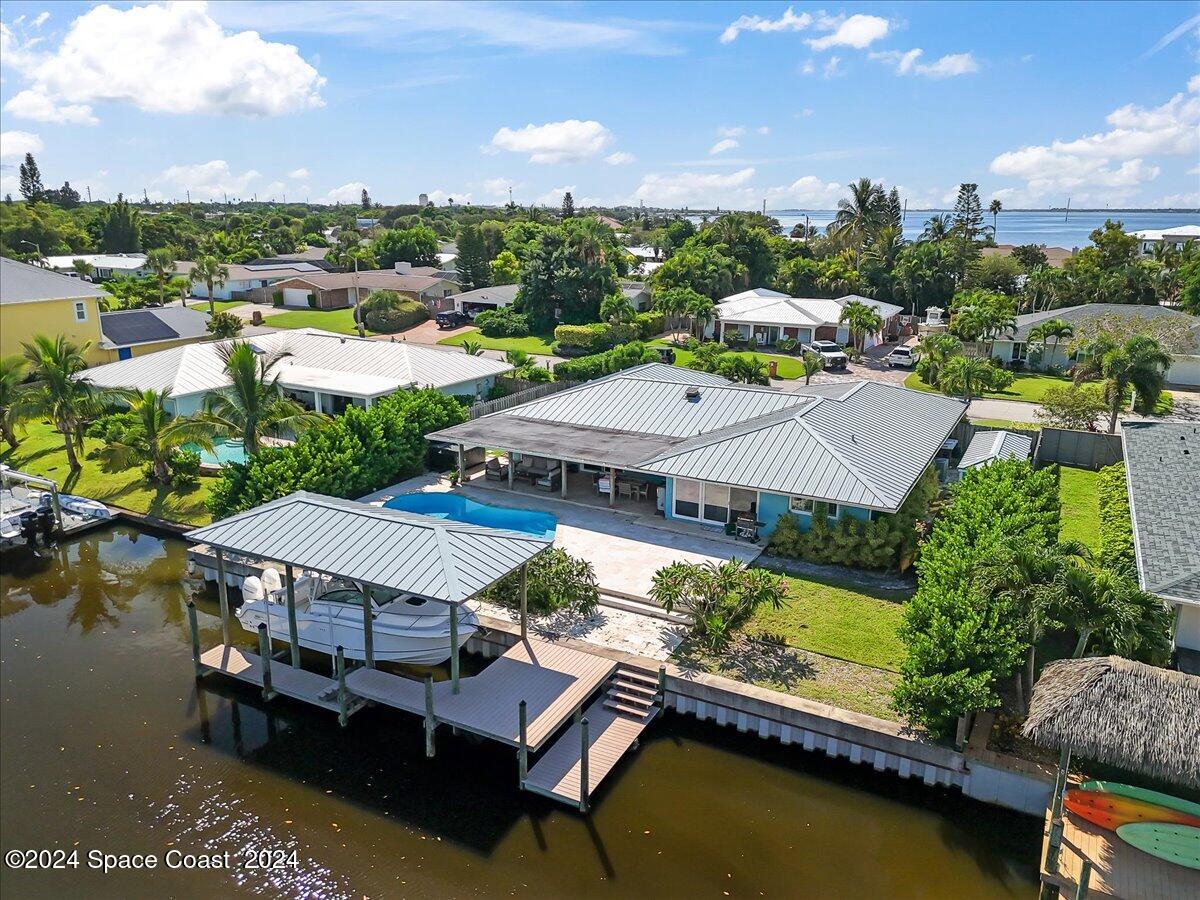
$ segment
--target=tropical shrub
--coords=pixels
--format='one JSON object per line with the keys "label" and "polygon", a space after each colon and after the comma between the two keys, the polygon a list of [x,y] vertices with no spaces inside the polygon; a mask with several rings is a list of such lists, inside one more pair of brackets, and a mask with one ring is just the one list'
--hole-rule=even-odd
{"label": "tropical shrub", "polygon": [[775,346],[778,351],[784,353],[791,353],[796,350],[800,343],[798,340],[790,338],[779,338],[776,342]]}
{"label": "tropical shrub", "polygon": [[1041,407],[1037,415],[1039,421],[1052,426],[1069,429],[1082,430],[1094,429],[1096,420],[1106,411],[1107,405],[1100,386],[1092,384],[1073,384],[1053,387],[1046,390],[1039,402]]}
{"label": "tropical shrub", "polygon": [[787,595],[786,584],[782,578],[763,569],[751,569],[739,560],[728,560],[722,563],[673,563],[658,570],[653,577],[650,596],[668,612],[681,608],[693,618],[692,633],[699,643],[709,649],[720,649],[729,641],[733,629],[761,603],[768,603],[776,609],[781,607]]}
{"label": "tropical shrub", "polygon": [[1136,578],[1135,556],[1130,507],[1128,500],[1125,465],[1118,463],[1101,469],[1098,478],[1100,548],[1098,558],[1100,564],[1128,577]]}
{"label": "tropical shrub", "polygon": [[524,337],[529,335],[531,331],[528,317],[511,307],[502,307],[494,310],[487,310],[478,314],[474,320],[475,324],[484,335],[491,337]]}
{"label": "tropical shrub", "polygon": [[210,317],[206,327],[208,332],[216,339],[225,339],[235,337],[240,334],[244,324],[241,318],[229,311],[218,311]]}
{"label": "tropical shrub", "polygon": [[555,328],[555,349],[563,355],[586,355],[602,352],[624,343],[637,339],[639,330],[636,324],[625,324],[594,323],[585,325],[560,325]]}
{"label": "tropical shrub", "polygon": [[967,471],[953,490],[953,500],[939,515],[917,561],[918,590],[906,605],[901,637],[908,649],[901,680],[894,693],[894,708],[940,737],[951,733],[957,717],[998,704],[997,683],[1017,670],[1028,649],[1028,635],[1006,596],[982,589],[973,575],[981,561],[993,557],[1012,541],[1030,549],[1047,547],[1057,541],[1059,522],[1058,469],[1053,466],[1035,471],[1027,460],[1005,460]]}
{"label": "tropical shrub", "polygon": [[[592,564],[584,559],[573,557],[560,548],[552,547],[527,563],[527,608],[531,613],[548,614],[564,610],[586,615],[594,611],[598,603],[598,586]],[[520,608],[520,572],[516,571],[506,576],[485,592],[484,599],[512,608]]]}
{"label": "tropical shrub", "polygon": [[277,308],[284,306],[284,297],[282,291],[275,291],[272,295],[272,305]]}
{"label": "tropical shrub", "polygon": [[658,354],[654,349],[640,342],[634,341],[619,346],[611,350],[561,362],[554,366],[554,377],[559,380],[580,381],[591,380],[642,364],[658,361]]}
{"label": "tropical shrub", "polygon": [[427,452],[426,434],[465,421],[466,411],[456,400],[432,390],[411,392],[399,392],[376,402],[369,410],[354,406],[324,426],[307,430],[293,444],[276,448],[265,448],[244,463],[226,465],[212,489],[208,504],[215,518],[224,518],[301,489],[343,498],[356,498],[421,472]]}
{"label": "tropical shrub", "polygon": [[665,326],[665,319],[663,313],[658,311],[650,311],[636,314],[635,322],[638,327],[639,336],[643,340],[649,340],[663,333]]}
{"label": "tropical shrub", "polygon": [[404,300],[395,308],[382,308],[372,310],[366,313],[365,323],[370,330],[382,333],[393,333],[410,328],[429,318],[429,312],[423,303],[413,300]]}

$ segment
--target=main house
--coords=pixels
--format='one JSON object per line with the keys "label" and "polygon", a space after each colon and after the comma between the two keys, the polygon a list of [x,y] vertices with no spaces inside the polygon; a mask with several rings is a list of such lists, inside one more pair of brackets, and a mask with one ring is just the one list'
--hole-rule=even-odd
{"label": "main house", "polygon": [[463,452],[480,447],[505,451],[508,465],[489,464],[489,475],[514,483],[528,476],[534,486],[585,502],[618,505],[618,497],[667,517],[715,527],[731,527],[746,516],[760,523],[761,533],[770,534],[782,514],[795,513],[804,529],[822,509],[832,521],[848,515],[862,520],[897,511],[966,413],[963,401],[872,381],[808,386],[789,391],[735,384],[719,376],[655,363],[640,366],[430,434],[431,439],[457,445]]}
{"label": "main house", "polygon": [[[315,261],[269,259],[243,264],[231,264],[226,266],[228,273],[223,283],[214,285],[212,297],[216,300],[246,300],[262,303],[272,303],[272,286],[283,280],[302,276],[323,274],[326,270]],[[191,288],[192,296],[208,298],[208,289],[205,281],[193,278]],[[196,263],[191,261],[177,261],[176,274],[190,277]]]}
{"label": "main house", "polygon": [[1055,366],[1066,369],[1078,360],[1078,354],[1071,349],[1071,338],[1064,338],[1057,342],[1050,338],[1044,345],[1036,342],[1031,348],[1030,339],[1036,327],[1052,320],[1061,320],[1071,327],[1077,336],[1086,329],[1096,330],[1104,321],[1120,319],[1126,328],[1144,321],[1148,331],[1171,337],[1164,342],[1172,356],[1172,364],[1167,373],[1168,383],[1189,386],[1200,386],[1200,318],[1166,307],[1154,305],[1096,304],[1079,305],[1017,316],[1015,331],[993,342],[992,357],[1003,363],[1035,363],[1038,368]]}
{"label": "main house", "polygon": [[[295,329],[254,336],[248,340],[259,354],[277,354],[281,357],[273,371],[285,392],[308,408],[332,414],[342,413],[350,404],[368,408],[374,400],[408,388],[434,388],[446,394],[478,399],[487,395],[496,377],[514,369],[506,362],[402,342],[390,342],[356,338],[312,329]],[[175,412],[186,416],[201,409],[207,394],[230,386],[219,351],[230,340],[181,346],[88,369],[82,376],[97,386],[107,388],[151,388],[167,392]]]}
{"label": "main house", "polygon": [[780,292],[764,288],[755,288],[725,298],[716,305],[716,319],[709,329],[709,334],[722,341],[753,342],[759,346],[773,346],[781,339],[795,340],[803,344],[816,340],[830,340],[844,345],[850,341],[849,329],[839,321],[845,308],[853,300],[876,309],[884,323],[879,333],[864,336],[865,349],[899,335],[902,307],[855,295],[847,295],[837,299],[795,298]]}

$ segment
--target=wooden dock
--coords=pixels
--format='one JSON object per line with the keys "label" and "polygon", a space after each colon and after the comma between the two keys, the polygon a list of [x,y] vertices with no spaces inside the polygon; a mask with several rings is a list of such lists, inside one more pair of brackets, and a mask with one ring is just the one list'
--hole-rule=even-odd
{"label": "wooden dock", "polygon": [[[270,667],[271,693],[290,697],[335,712],[341,712],[337,699],[338,685],[337,680],[301,669],[293,668],[283,661],[273,661]],[[264,683],[264,669],[262,657],[256,653],[229,645],[217,645],[200,655],[200,665],[207,671],[218,672],[262,688]],[[348,703],[347,715],[361,707],[362,703]]]}
{"label": "wooden dock", "polygon": [[[1063,840],[1056,873],[1047,872],[1043,861],[1041,876],[1043,883],[1058,887],[1063,897],[1075,897],[1085,860],[1092,862],[1087,894],[1089,897],[1120,898],[1124,900],[1177,900],[1200,897],[1200,872],[1156,858],[1129,845],[1114,833],[1067,812],[1064,816]],[[1050,812],[1047,810],[1041,859],[1045,860],[1050,828]]]}

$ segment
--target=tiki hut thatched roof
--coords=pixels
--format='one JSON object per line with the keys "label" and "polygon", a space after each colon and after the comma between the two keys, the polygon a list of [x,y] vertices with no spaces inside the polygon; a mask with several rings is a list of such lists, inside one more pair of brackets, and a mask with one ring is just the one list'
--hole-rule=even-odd
{"label": "tiki hut thatched roof", "polygon": [[1200,790],[1200,677],[1111,656],[1057,661],[1046,666],[1034,689],[1030,712],[1022,732],[1037,744],[1059,750],[1066,743],[1077,755],[1161,780]]}

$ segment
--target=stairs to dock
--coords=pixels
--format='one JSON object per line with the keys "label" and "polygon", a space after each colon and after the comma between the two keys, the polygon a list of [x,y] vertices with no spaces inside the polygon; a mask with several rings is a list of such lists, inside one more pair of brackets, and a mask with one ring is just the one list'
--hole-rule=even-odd
{"label": "stairs to dock", "polygon": [[648,721],[658,711],[659,692],[657,678],[621,665],[608,684],[602,706],[621,715],[635,719]]}

